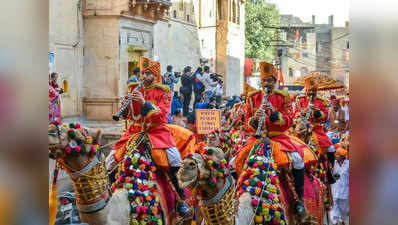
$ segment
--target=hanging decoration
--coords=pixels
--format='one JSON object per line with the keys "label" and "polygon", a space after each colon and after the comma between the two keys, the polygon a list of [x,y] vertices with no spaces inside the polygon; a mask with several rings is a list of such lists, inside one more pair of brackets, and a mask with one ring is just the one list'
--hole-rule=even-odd
{"label": "hanging decoration", "polygon": [[161,208],[159,196],[155,194],[158,188],[156,182],[156,168],[154,163],[150,157],[142,150],[137,149],[134,143],[130,143],[128,147],[129,151],[133,149],[132,154],[126,154],[124,161],[119,167],[116,181],[110,186],[113,193],[116,189],[123,188],[128,191],[128,197],[131,208],[131,225],[162,225],[161,212]]}
{"label": "hanging decoration", "polygon": [[252,199],[251,202],[255,212],[254,219],[255,224],[276,225],[286,225],[285,213],[280,202],[280,191],[278,187],[279,181],[277,174],[277,166],[272,157],[272,151],[269,143],[260,142],[255,145],[252,150],[249,157],[244,166],[244,171],[238,182],[238,187],[237,198],[239,198],[242,194],[246,192],[250,193]]}

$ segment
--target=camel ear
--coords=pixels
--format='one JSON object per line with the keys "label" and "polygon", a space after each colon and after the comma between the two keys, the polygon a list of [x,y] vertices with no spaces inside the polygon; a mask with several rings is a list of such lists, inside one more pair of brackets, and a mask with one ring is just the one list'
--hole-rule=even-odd
{"label": "camel ear", "polygon": [[96,144],[100,144],[102,141],[102,130],[100,129],[98,129],[93,137],[94,140]]}
{"label": "camel ear", "polygon": [[100,129],[95,130],[91,129],[85,129],[86,133],[93,138],[93,144],[100,144],[102,140],[102,130]]}

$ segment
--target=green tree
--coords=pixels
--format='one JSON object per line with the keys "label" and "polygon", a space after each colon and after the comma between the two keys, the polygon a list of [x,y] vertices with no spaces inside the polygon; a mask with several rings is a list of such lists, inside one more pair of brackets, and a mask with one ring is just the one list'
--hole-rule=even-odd
{"label": "green tree", "polygon": [[245,44],[245,50],[246,58],[257,58],[266,61],[270,62],[274,59],[275,53],[275,47],[269,46],[269,45],[277,43],[271,40],[275,40],[275,35],[276,29],[268,28],[267,27],[279,25],[279,13],[277,8],[275,4],[270,3],[265,0],[247,0],[245,8],[245,33],[246,37]]}

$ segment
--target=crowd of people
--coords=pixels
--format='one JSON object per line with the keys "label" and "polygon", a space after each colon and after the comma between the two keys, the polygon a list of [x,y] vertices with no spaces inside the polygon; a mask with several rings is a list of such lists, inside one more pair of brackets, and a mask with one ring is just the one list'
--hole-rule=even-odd
{"label": "crowd of people", "polygon": [[[261,89],[252,88],[251,92],[245,91],[241,96],[233,96],[223,100],[223,83],[220,75],[210,72],[209,66],[198,67],[194,73],[190,66],[185,67],[182,74],[173,71],[173,67],[169,65],[166,73],[160,75],[160,63],[147,59],[150,63],[143,70],[137,69],[127,82],[129,93],[123,100],[122,105],[132,98],[130,105],[122,112],[122,117],[131,122],[124,134],[117,142],[106,161],[108,170],[124,160],[131,139],[144,130],[147,132],[150,148],[150,155],[157,168],[165,168],[179,199],[177,205],[178,213],[183,216],[191,213],[186,201],[184,191],[178,184],[177,173],[182,164],[182,158],[168,124],[174,124],[191,130],[195,137],[199,137],[195,132],[195,109],[220,109],[221,126],[217,133],[213,132],[203,138],[220,137],[214,147],[220,147],[228,157],[229,163],[228,167],[235,178],[240,193],[247,191],[255,198],[259,193],[248,191],[248,185],[255,181],[249,180],[245,183],[237,177],[244,177],[252,163],[247,162],[253,153],[253,149],[262,146],[262,152],[255,153],[259,156],[264,156],[267,148],[272,152],[276,165],[291,174],[291,187],[294,193],[293,203],[294,213],[300,216],[311,210],[305,201],[305,174],[311,173],[324,184],[328,193],[324,200],[327,209],[331,210],[333,224],[347,224],[349,212],[348,198],[349,194],[349,100],[348,96],[338,97],[331,95],[328,99],[319,92],[316,79],[310,78],[305,81],[304,91],[298,94],[289,93],[289,90],[280,90],[276,69],[272,64],[264,63],[259,66],[266,69],[261,70]],[[57,74],[51,74],[49,83],[50,107],[49,119],[51,123],[60,124],[59,95],[63,93],[57,84]],[[310,160],[303,150],[312,149],[315,155],[314,164],[307,165]],[[182,85],[178,91],[174,88],[180,81]]]}
{"label": "crowd of people", "polygon": [[[195,72],[192,71],[192,67],[188,66],[185,67],[182,74],[173,71],[173,67],[170,65],[167,66],[167,72],[162,77],[162,84],[169,86],[173,94],[173,101],[169,117],[169,122],[173,121],[172,117],[184,117],[189,124],[194,124],[195,118],[195,109],[218,109],[222,108],[224,90],[223,89],[223,82],[220,75],[210,72],[210,68],[207,66],[197,68]],[[179,91],[175,90],[175,86],[181,82],[181,85]],[[183,114],[179,114],[181,110]],[[180,121],[179,124],[183,124]]]}

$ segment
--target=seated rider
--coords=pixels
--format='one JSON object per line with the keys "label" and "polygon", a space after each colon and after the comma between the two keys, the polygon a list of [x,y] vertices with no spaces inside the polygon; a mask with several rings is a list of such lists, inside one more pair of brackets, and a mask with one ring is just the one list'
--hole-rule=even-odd
{"label": "seated rider", "polygon": [[[179,187],[176,174],[180,167],[182,161],[181,156],[170,130],[166,125],[171,103],[171,91],[169,87],[161,84],[160,64],[149,59],[141,57],[143,68],[141,68],[143,85],[137,92],[136,88],[140,83],[137,82],[128,84],[128,93],[133,95],[133,100],[131,104],[123,114],[123,116],[131,121],[129,127],[122,137],[115,145],[113,150],[107,160],[108,169],[114,164],[123,160],[129,139],[134,135],[140,132],[145,131],[149,139],[151,147],[150,153],[154,162],[159,169],[165,169],[170,171],[169,176],[175,189],[181,200],[177,205],[180,216],[188,215],[190,210],[185,202],[184,190]],[[125,102],[128,97],[128,94],[124,100]]]}
{"label": "seated rider", "polygon": [[[288,154],[291,161],[295,191],[297,195],[297,201],[295,205],[296,214],[301,215],[305,214],[304,197],[304,179],[305,167],[303,159],[304,155],[302,147],[296,140],[286,134],[286,132],[292,125],[293,121],[292,108],[289,95],[286,91],[279,90],[275,86],[277,79],[277,71],[273,65],[265,62],[260,62],[260,69],[261,83],[263,90],[254,91],[248,94],[245,106],[245,128],[251,135],[246,145],[241,148],[235,160],[236,173],[241,174],[244,162],[248,157],[253,146],[256,141],[255,135],[260,119],[266,118],[263,124],[262,131],[267,131],[266,135],[271,139],[271,146],[274,158],[278,166],[286,166],[277,161],[280,157]],[[262,102],[265,92],[269,92],[267,98],[269,105],[266,105],[265,109],[261,108]]]}
{"label": "seated rider", "polygon": [[[325,157],[329,161],[331,166],[333,166],[335,161],[335,149],[330,139],[326,134],[324,128],[322,124],[328,120],[328,103],[326,99],[324,99],[317,95],[318,85],[318,81],[314,77],[310,77],[305,80],[305,85],[306,95],[298,97],[298,107],[296,107],[296,115],[300,116],[305,117],[309,109],[309,115],[308,120],[311,124],[311,128],[312,130],[309,144],[315,146],[321,157]],[[332,184],[335,182],[335,179],[330,168],[329,170],[328,168],[327,173],[328,182]]]}

